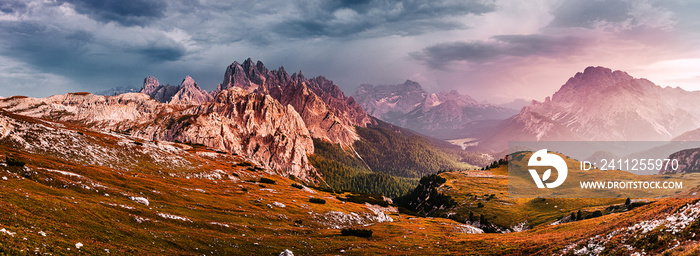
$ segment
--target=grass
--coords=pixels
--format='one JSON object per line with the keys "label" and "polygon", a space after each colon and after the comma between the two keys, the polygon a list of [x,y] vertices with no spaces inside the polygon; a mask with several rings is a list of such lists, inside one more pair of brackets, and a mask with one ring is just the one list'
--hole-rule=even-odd
{"label": "grass", "polygon": [[[28,152],[7,137],[0,139],[0,160],[10,156],[23,160],[25,166],[0,165],[0,188],[0,228],[13,234],[0,233],[0,255],[31,254],[106,254],[131,255],[278,255],[286,248],[300,255],[336,255],[343,251],[349,255],[438,255],[461,254],[494,255],[549,255],[558,253],[569,245],[636,224],[641,221],[662,217],[696,200],[692,199],[660,199],[625,212],[610,213],[599,217],[552,226],[546,224],[579,209],[589,212],[603,211],[611,204],[624,204],[624,199],[513,199],[505,197],[504,167],[483,171],[446,172],[439,174],[446,182],[437,190],[452,197],[458,204],[457,208],[444,210],[465,216],[470,212],[486,215],[490,222],[508,225],[526,220],[532,226],[530,230],[505,234],[468,234],[463,232],[463,223],[451,219],[435,217],[417,217],[407,214],[394,212],[387,213],[394,221],[361,223],[332,220],[328,212],[356,213],[360,216],[375,215],[365,204],[380,197],[356,193],[301,189],[294,186],[298,181],[265,173],[261,170],[252,171],[244,158],[222,154],[211,157],[197,153],[213,151],[181,144],[171,144],[181,150],[176,159],[184,164],[160,164],[154,157],[168,154],[152,148],[153,142],[143,142],[143,146],[134,145],[128,137],[85,130],[74,130],[84,134],[57,140],[53,143],[68,143],[74,139],[84,145],[90,145],[115,155],[115,161],[91,162],[91,156],[71,155],[75,151],[58,152],[47,149]],[[700,248],[693,234],[700,231],[700,223],[694,223],[680,233],[673,235],[657,230],[631,238],[613,236],[606,252],[621,252],[624,238],[653,254],[696,255]],[[371,237],[341,236],[342,228],[364,229],[373,231]],[[275,183],[262,187],[244,180],[258,181],[273,177]],[[134,201],[131,197],[145,197],[150,204]],[[221,170],[226,176],[211,178],[215,170]],[[673,249],[667,241],[677,241],[681,244]],[[309,203],[312,198],[323,200],[325,204]],[[357,198],[358,203],[337,198]],[[76,243],[83,243],[83,247],[77,250]],[[68,130],[79,129],[68,125]],[[27,137],[28,141],[40,139]]]}

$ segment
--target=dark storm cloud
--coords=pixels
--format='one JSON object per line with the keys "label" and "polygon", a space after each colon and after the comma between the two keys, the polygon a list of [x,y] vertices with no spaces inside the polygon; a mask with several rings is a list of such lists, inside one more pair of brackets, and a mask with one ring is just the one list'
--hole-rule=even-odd
{"label": "dark storm cloud", "polygon": [[183,46],[175,45],[151,45],[143,48],[137,49],[137,52],[141,54],[151,61],[161,62],[162,61],[175,61],[180,59],[186,55],[186,51]]}
{"label": "dark storm cloud", "polygon": [[628,11],[632,5],[629,2],[616,0],[610,1],[588,0],[570,0],[560,3],[562,4],[551,12],[555,18],[551,21],[550,26],[557,27],[581,27],[592,28],[602,22],[613,22],[611,23],[623,22],[629,18]]}
{"label": "dark storm cloud", "polygon": [[166,3],[162,1],[136,0],[59,0],[62,2],[66,2],[73,5],[76,12],[87,15],[96,20],[104,22],[116,22],[125,26],[132,26],[137,25],[142,26],[164,16],[166,8]]}
{"label": "dark storm cloud", "polygon": [[517,56],[521,57],[534,56],[540,56],[551,57],[573,53],[585,44],[582,38],[571,36],[554,36],[538,34],[534,35],[502,35],[492,37],[493,41],[482,41],[460,42],[442,43],[427,47],[420,51],[409,54],[412,58],[423,62],[430,67],[436,69],[444,69],[449,62],[458,61],[465,61],[478,63],[492,61],[505,56]]}
{"label": "dark storm cloud", "polygon": [[15,0],[9,0],[7,1],[1,1],[0,4],[0,13],[5,14],[10,14],[21,13],[26,7],[26,3],[21,1]]}
{"label": "dark storm cloud", "polygon": [[[602,1],[566,0],[550,11],[554,18],[549,25],[549,27],[565,28],[578,27],[593,29],[599,28],[610,29],[614,31],[643,31],[647,29],[652,29],[671,30],[677,24],[677,19],[676,14],[668,9],[668,7],[674,8],[676,3],[669,1],[630,1],[616,0]],[[684,8],[676,8],[676,11],[681,10]]]}
{"label": "dark storm cloud", "polygon": [[378,1],[331,1],[318,4],[309,4],[305,3],[298,6],[299,15],[291,19],[275,25],[272,30],[281,35],[294,38],[321,37],[347,37],[358,36],[371,37],[393,35],[413,35],[436,31],[466,28],[462,23],[449,20],[449,18],[471,14],[480,14],[495,11],[495,7],[491,4],[480,1],[459,1],[455,2],[439,1]]}
{"label": "dark storm cloud", "polygon": [[82,82],[99,77],[105,79],[120,77],[140,70],[149,65],[181,59],[186,53],[183,47],[174,42],[163,40],[146,45],[131,45],[109,44],[98,40],[92,32],[83,30],[69,30],[37,23],[27,22],[0,22],[0,37],[4,38],[3,43],[0,48],[0,53],[4,56],[19,60],[30,65],[42,72],[57,74],[72,78]]}
{"label": "dark storm cloud", "polygon": [[4,46],[1,50],[3,55],[12,57],[30,64],[46,72],[70,73],[75,74],[86,68],[90,68],[90,65],[77,65],[84,61],[77,61],[77,59],[82,58],[87,51],[86,46],[90,43],[93,38],[92,33],[85,31],[64,31],[55,27],[51,27],[40,24],[25,22],[2,22],[0,25],[0,34],[4,39]]}

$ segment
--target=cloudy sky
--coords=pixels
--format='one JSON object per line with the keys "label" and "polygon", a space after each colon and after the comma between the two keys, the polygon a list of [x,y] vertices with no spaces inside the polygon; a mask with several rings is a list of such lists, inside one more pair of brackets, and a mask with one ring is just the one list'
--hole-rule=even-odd
{"label": "cloudy sky", "polygon": [[700,90],[700,4],[696,1],[458,1],[266,1],[234,1],[180,0],[173,1],[119,0],[56,0],[52,1],[0,0],[0,96],[23,95],[39,97],[75,91],[97,91],[118,86],[140,87],[145,76],[153,75],[163,83],[177,84],[189,74],[205,89],[212,90],[222,81],[225,68],[234,61],[241,62],[247,58],[263,61],[269,69],[284,66],[287,71],[302,70],[307,77],[323,75],[334,81],[348,94],[353,94],[358,84],[397,84],[409,79],[419,82],[430,92],[452,88],[478,99],[498,103],[520,98],[541,100],[555,92],[567,79],[588,66],[602,66],[626,71],[634,76],[647,78],[662,86],[680,86],[688,90]]}

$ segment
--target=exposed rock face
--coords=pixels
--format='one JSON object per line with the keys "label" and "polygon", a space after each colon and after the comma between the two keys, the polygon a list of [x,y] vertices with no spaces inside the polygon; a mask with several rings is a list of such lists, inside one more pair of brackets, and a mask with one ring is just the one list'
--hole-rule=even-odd
{"label": "exposed rock face", "polygon": [[461,95],[456,91],[444,91],[430,94],[426,93],[418,83],[408,80],[404,84],[392,85],[361,85],[354,96],[358,101],[370,114],[390,123],[404,127],[439,138],[448,139],[462,138],[465,127],[470,126],[472,121],[491,120],[502,120],[516,114],[515,110],[504,108],[496,105],[479,103],[467,95]]}
{"label": "exposed rock face", "polygon": [[149,76],[144,79],[144,85],[141,92],[150,96],[160,102],[166,103],[169,102],[172,97],[176,94],[178,90],[177,86],[173,86],[168,84],[164,85],[160,85],[157,78]]}
{"label": "exposed rock face", "polygon": [[205,91],[201,89],[193,79],[189,76],[187,76],[178,87],[177,93],[170,99],[169,103],[174,104],[182,104],[186,105],[191,104],[200,104],[211,100],[211,96]]}
{"label": "exposed rock face", "polygon": [[355,126],[365,126],[373,121],[351,97],[346,97],[334,83],[322,76],[307,80],[301,72],[290,75],[281,67],[277,70],[268,70],[259,60],[255,65],[250,58],[242,64],[235,62],[227,68],[223,82],[216,91],[210,94],[200,88],[194,80],[188,75],[179,86],[161,85],[157,79],[150,76],[145,78],[141,93],[129,93],[111,97],[98,96],[85,93],[72,93],[40,99],[17,97],[0,101],[0,108],[19,114],[48,119],[60,122],[71,122],[99,129],[126,132],[145,139],[199,143],[215,149],[231,152],[247,157],[282,175],[292,175],[308,181],[318,181],[315,169],[308,162],[307,155],[314,152],[312,136],[348,146],[360,138],[355,131]]}
{"label": "exposed rock face", "polygon": [[313,142],[299,114],[290,106],[284,106],[269,96],[255,93],[249,93],[240,88],[232,88],[218,93],[214,101],[196,106],[176,113],[159,117],[156,121],[157,125],[134,132],[139,136],[149,138],[160,138],[171,141],[185,141],[203,144],[216,149],[225,150],[241,155],[247,156],[284,176],[292,175],[305,180],[314,180],[317,175],[307,160],[307,155],[314,152]]}
{"label": "exposed rock face", "polygon": [[290,104],[301,116],[312,137],[319,138],[349,146],[359,138],[355,132],[354,126],[365,127],[371,120],[358,103],[351,97],[346,97],[342,91],[331,81],[321,76],[307,80],[301,72],[290,75],[281,67],[277,70],[268,70],[260,60],[255,65],[250,58],[242,64],[235,62],[228,67],[224,76],[223,83],[219,85],[217,92],[234,87],[238,87],[246,90],[269,95],[284,105]]}
{"label": "exposed rock face", "polygon": [[151,95],[157,91],[161,86],[157,78],[150,76],[149,76],[144,79],[143,88],[140,92],[147,94],[147,95]]}
{"label": "exposed rock face", "polygon": [[160,85],[158,80],[155,77],[149,76],[144,79],[144,85],[141,91],[141,93],[147,94],[160,102],[176,104],[199,104],[211,100],[212,96],[200,88],[194,80],[189,76],[186,77],[179,86],[173,86],[168,84],[164,85]]}
{"label": "exposed rock face", "polygon": [[313,142],[300,116],[292,107],[282,105],[271,97],[259,94],[250,94],[239,88],[219,92],[215,100],[196,105],[181,106],[161,103],[144,94],[138,93],[131,93],[110,97],[81,93],[58,95],[42,99],[19,97],[0,100],[0,108],[13,113],[48,119],[60,122],[70,122],[92,127],[99,130],[113,130],[130,133],[135,136],[150,140],[180,141],[203,144],[209,147],[238,154],[247,157],[281,175],[292,175],[307,181],[318,181],[318,175],[313,167],[308,163],[307,154],[313,154]]}
{"label": "exposed rock face", "polygon": [[675,170],[667,166],[662,170],[660,170],[660,174],[685,173],[695,173],[700,172],[700,148],[694,148],[692,149],[688,149],[676,152],[670,155],[667,159],[673,159],[678,160],[678,168]]}
{"label": "exposed rock face", "polygon": [[519,114],[503,122],[489,133],[480,144],[503,149],[507,146],[503,142],[517,140],[582,140],[617,141],[636,140],[640,141],[659,140],[669,140],[675,136],[700,126],[700,115],[692,110],[692,106],[689,102],[700,100],[700,95],[687,92],[677,88],[662,88],[645,79],[636,79],[624,72],[601,67],[589,67],[571,78],[551,97],[542,102],[533,101],[530,106],[524,107]]}
{"label": "exposed rock face", "polygon": [[100,130],[127,130],[131,123],[147,122],[164,113],[168,113],[173,111],[172,107],[164,105],[146,95],[139,93],[130,93],[113,96],[99,96],[86,93],[69,93],[43,98],[13,97],[0,101],[0,108],[18,114],[64,122],[79,122]]}

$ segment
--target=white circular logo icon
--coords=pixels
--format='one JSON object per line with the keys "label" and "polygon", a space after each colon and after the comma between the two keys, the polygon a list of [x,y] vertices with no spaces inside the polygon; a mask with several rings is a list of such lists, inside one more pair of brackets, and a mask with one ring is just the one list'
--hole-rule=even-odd
{"label": "white circular logo icon", "polygon": [[557,179],[553,182],[545,183],[551,176],[551,169],[546,169],[541,178],[535,169],[528,169],[535,182],[538,188],[555,188],[563,184],[566,179],[568,172],[568,167],[564,159],[557,155],[556,154],[548,153],[546,149],[542,149],[535,152],[530,158],[528,162],[528,166],[544,166],[553,167],[557,171],[558,175]]}

